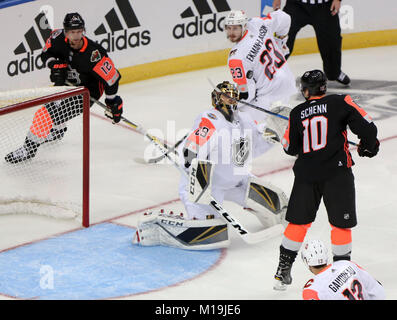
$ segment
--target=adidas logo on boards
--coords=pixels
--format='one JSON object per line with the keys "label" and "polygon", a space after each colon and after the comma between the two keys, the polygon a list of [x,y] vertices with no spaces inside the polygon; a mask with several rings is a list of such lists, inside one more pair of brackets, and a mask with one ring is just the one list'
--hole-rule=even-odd
{"label": "adidas logo on boards", "polygon": [[[110,32],[108,32],[103,22],[95,29],[94,34],[98,36],[106,34],[108,36],[101,40],[96,41],[105,48],[108,52],[112,52],[116,50],[122,50],[137,47],[141,45],[147,45],[151,42],[150,31],[148,30],[133,32],[128,33],[128,29],[140,27],[140,24],[136,15],[129,1],[130,0],[116,0],[116,2],[119,13],[117,13],[116,8],[113,8],[105,15],[105,19],[110,30]],[[120,17],[122,17],[127,27],[128,28],[123,27]],[[125,31],[122,33],[115,34],[120,31]]]}
{"label": "adidas logo on boards", "polygon": [[[10,61],[7,67],[7,74],[11,77],[16,76],[20,73],[25,73],[44,68],[44,64],[42,62],[40,58],[41,51],[44,46],[45,42],[50,36],[51,32],[48,21],[44,13],[40,12],[34,19],[35,23],[25,34],[24,37],[25,39],[14,49],[14,54],[18,56],[18,55],[27,54],[23,58]],[[34,55],[34,51],[40,50],[40,54]]]}
{"label": "adidas logo on boards", "polygon": [[[179,39],[187,37],[192,37],[201,35],[205,33],[209,34],[219,31],[223,32],[223,21],[226,16],[219,18],[218,14],[222,12],[227,12],[231,10],[227,0],[211,0],[215,10],[213,10],[207,0],[193,0],[193,3],[197,11],[199,16],[195,16],[191,7],[190,6],[184,11],[180,15],[182,19],[186,19],[190,18],[195,17],[194,21],[188,23],[184,23],[178,24],[173,28],[173,35],[175,39]],[[209,18],[204,16],[210,15],[208,14],[213,14]]]}

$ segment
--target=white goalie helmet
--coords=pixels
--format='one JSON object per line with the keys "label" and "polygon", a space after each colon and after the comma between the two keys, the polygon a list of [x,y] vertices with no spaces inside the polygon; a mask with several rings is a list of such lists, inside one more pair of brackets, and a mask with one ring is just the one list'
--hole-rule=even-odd
{"label": "white goalie helmet", "polygon": [[231,10],[225,19],[225,27],[228,25],[241,25],[242,27],[242,34],[244,34],[248,20],[248,19],[244,11],[240,10]]}
{"label": "white goalie helmet", "polygon": [[304,263],[308,266],[317,266],[321,265],[328,264],[328,251],[325,245],[322,241],[318,240],[312,240],[304,244],[303,248],[301,252],[301,257]]}

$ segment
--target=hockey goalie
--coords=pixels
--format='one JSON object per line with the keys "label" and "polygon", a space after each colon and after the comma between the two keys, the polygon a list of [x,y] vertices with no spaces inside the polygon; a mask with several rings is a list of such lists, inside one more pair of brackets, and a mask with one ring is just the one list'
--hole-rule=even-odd
{"label": "hockey goalie", "polygon": [[[257,126],[248,115],[237,110],[238,91],[235,86],[227,81],[219,83],[211,95],[213,108],[202,113],[196,118],[191,134],[187,136],[178,149],[179,159],[179,166],[187,173],[182,175],[179,187],[179,195],[187,213],[176,214],[162,210],[145,213],[140,218],[133,242],[143,246],[163,245],[192,250],[205,250],[223,248],[229,246],[230,242],[228,227],[230,221],[224,218],[213,204],[217,203],[222,205],[224,201],[231,201],[238,204],[248,214],[254,214],[265,229],[285,222],[283,218],[288,204],[288,198],[280,189],[256,177],[249,171],[250,165],[256,153],[264,152],[260,149],[262,139],[271,139],[264,131],[260,132]],[[274,128],[270,128],[272,132],[279,131]]]}

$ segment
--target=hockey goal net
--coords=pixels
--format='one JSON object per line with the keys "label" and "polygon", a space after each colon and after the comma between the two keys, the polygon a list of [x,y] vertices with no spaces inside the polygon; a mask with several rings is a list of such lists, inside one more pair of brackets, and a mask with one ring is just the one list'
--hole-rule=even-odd
{"label": "hockey goal net", "polygon": [[22,214],[35,214],[64,219],[72,218],[80,221],[84,227],[89,227],[89,116],[90,102],[89,91],[82,87],[47,87],[34,89],[0,92],[0,215],[21,213]]}

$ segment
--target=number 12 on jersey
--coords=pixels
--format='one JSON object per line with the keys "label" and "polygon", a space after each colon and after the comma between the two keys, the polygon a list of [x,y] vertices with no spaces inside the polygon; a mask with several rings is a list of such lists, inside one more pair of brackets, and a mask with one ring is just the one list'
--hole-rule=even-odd
{"label": "number 12 on jersey", "polygon": [[328,123],[328,119],[324,116],[317,116],[310,119],[305,119],[302,123],[304,128],[303,135],[303,152],[308,153],[312,151],[317,151],[324,148],[327,143]]}

